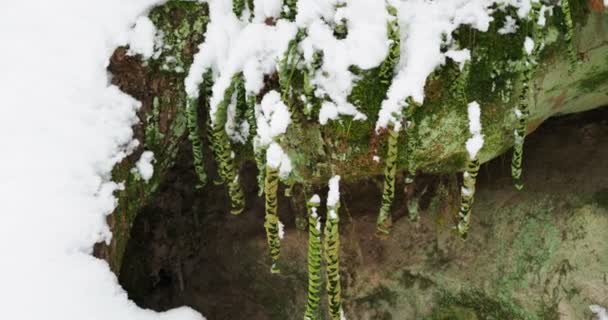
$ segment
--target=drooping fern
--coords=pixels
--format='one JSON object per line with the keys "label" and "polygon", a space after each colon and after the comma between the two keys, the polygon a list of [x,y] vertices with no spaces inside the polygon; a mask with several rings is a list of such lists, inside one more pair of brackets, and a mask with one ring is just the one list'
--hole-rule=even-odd
{"label": "drooping fern", "polygon": [[523,148],[527,132],[527,128],[529,115],[529,105],[528,101],[530,88],[531,77],[536,68],[537,64],[536,58],[538,57],[541,46],[541,38],[543,33],[538,30],[536,24],[536,19],[540,13],[538,6],[534,6],[530,13],[532,22],[532,26],[529,29],[529,36],[536,41],[531,52],[525,55],[522,74],[522,86],[519,99],[519,104],[514,110],[517,120],[517,125],[514,134],[514,146],[511,169],[514,184],[517,190],[523,190],[523,185],[522,176]]}
{"label": "drooping fern", "polygon": [[304,108],[303,112],[307,117],[310,120],[312,117],[320,107],[320,101],[315,95],[315,91],[316,87],[313,85],[312,80],[315,76],[315,74],[321,67],[323,63],[323,52],[318,50],[313,53],[313,58],[311,63],[307,66],[305,71],[303,75],[303,88]]}
{"label": "drooping fern", "polygon": [[224,182],[228,185],[228,189],[232,207],[231,213],[236,215],[242,213],[244,206],[244,195],[239,180],[238,174],[230,141],[225,129],[227,118],[227,109],[234,93],[238,76],[234,76],[231,84],[226,90],[223,99],[218,105],[214,115],[215,121],[212,122],[212,143],[218,165],[218,170]]}
{"label": "drooping fern", "polygon": [[[407,97],[406,101],[408,105],[404,111],[404,116],[405,120],[404,131],[406,135],[406,157],[407,169],[405,177],[405,186],[407,190],[414,188],[414,181],[417,169],[414,157],[414,152],[417,146],[418,141],[417,128],[415,126],[414,112],[421,106],[410,97]],[[413,197],[409,197],[406,200],[406,207],[407,205],[410,220],[414,221],[418,220],[418,199]],[[408,195],[413,196],[413,191]]]}
{"label": "drooping fern", "polygon": [[474,200],[476,179],[480,164],[478,158],[472,159],[469,158],[467,162],[467,168],[463,175],[463,186],[461,189],[461,204],[458,217],[459,219],[457,226],[457,230],[463,239],[467,239],[470,224],[471,208],[473,204]]}
{"label": "drooping fern", "polygon": [[187,100],[186,113],[187,125],[189,133],[188,132],[188,137],[191,143],[193,156],[193,162],[196,174],[199,181],[196,186],[197,190],[205,186],[207,182],[207,176],[205,170],[204,163],[203,148],[199,133],[198,116],[197,107],[198,109],[198,99],[194,98],[190,98]]}
{"label": "drooping fern", "polygon": [[235,15],[239,18],[241,18],[242,15],[245,8],[246,3],[245,0],[233,0],[233,11]]}
{"label": "drooping fern", "polygon": [[377,220],[377,233],[381,235],[390,233],[390,229],[392,225],[392,219],[390,211],[393,201],[395,190],[395,182],[398,151],[398,147],[397,147],[399,135],[399,130],[393,127],[388,130],[388,143],[384,171],[384,182],[381,207]]}
{"label": "drooping fern", "polygon": [[278,264],[280,252],[279,221],[277,211],[278,204],[277,201],[277,194],[279,178],[277,169],[266,165],[265,184],[264,182],[265,192],[265,220],[264,227],[265,227],[271,260],[271,273],[281,273]]}
{"label": "drooping fern", "polygon": [[291,116],[292,122],[298,124],[298,114],[294,108],[293,93],[293,81],[295,73],[297,69],[297,65],[300,59],[300,55],[298,52],[298,44],[304,36],[304,30],[299,30],[295,38],[291,40],[285,53],[277,65],[279,84],[281,91],[281,96],[284,103],[288,106]]}
{"label": "drooping fern", "polygon": [[321,284],[322,280],[321,267],[322,254],[321,245],[321,226],[320,217],[318,216],[317,209],[319,206],[319,199],[316,195],[307,202],[308,216],[308,256],[307,260],[308,268],[308,295],[306,309],[304,319],[309,320],[317,319],[319,306]]}
{"label": "drooping fern", "polygon": [[578,63],[577,50],[575,46],[573,41],[574,33],[574,27],[570,5],[570,0],[561,0],[561,8],[563,13],[565,26],[566,26],[565,40],[568,52],[569,66],[569,72],[571,73],[575,70]]}
{"label": "drooping fern", "polygon": [[[514,132],[514,147],[511,167],[512,175],[516,189],[520,190],[523,189],[522,174],[523,147],[527,130],[527,126],[529,114],[528,105],[529,79],[530,81],[531,66],[526,66],[523,75],[522,87],[520,95],[520,101],[519,106],[514,110],[517,118],[517,126]],[[525,63],[531,63],[528,58]]]}
{"label": "drooping fern", "polygon": [[394,75],[394,69],[400,58],[400,31],[397,16],[397,8],[387,4],[387,10],[390,16],[387,25],[387,33],[390,43],[387,56],[381,65],[379,71],[380,81],[385,85],[390,85]]}
{"label": "drooping fern", "polygon": [[327,212],[327,218],[324,231],[324,251],[326,263],[327,282],[326,286],[328,298],[328,306],[330,319],[335,320],[340,320],[342,315],[341,300],[341,286],[339,270],[339,251],[340,247],[339,226],[339,201],[337,201],[335,205],[331,206],[328,203]]}

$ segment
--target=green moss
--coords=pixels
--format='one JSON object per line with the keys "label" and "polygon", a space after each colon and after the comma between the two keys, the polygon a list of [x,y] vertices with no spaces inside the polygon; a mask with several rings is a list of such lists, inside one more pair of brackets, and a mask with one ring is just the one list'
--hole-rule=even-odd
{"label": "green moss", "polygon": [[529,286],[530,276],[539,273],[559,247],[561,237],[558,229],[553,220],[553,201],[551,198],[539,196],[533,206],[521,205],[516,206],[511,211],[511,215],[519,217],[525,217],[523,224],[514,226],[517,230],[515,238],[508,244],[505,245],[499,259],[504,260],[504,263],[500,263],[504,268],[498,272],[501,276],[496,279],[498,284],[499,291],[506,295],[510,294],[522,286]]}
{"label": "green moss", "polygon": [[[585,74],[582,80],[578,81],[577,86],[579,91],[583,93],[591,93],[596,92],[599,88],[608,84],[608,70],[601,70],[603,69],[600,65],[595,65]],[[605,62],[608,63],[608,56],[606,56]]]}
{"label": "green moss", "polygon": [[158,66],[161,70],[178,73],[184,73],[192,62],[194,53],[197,45],[203,41],[207,23],[209,22],[207,4],[200,3],[195,1],[171,0],[161,6],[155,7],[150,13],[149,17],[162,35],[163,47],[162,53],[157,57],[153,57],[149,64],[154,66]]}
{"label": "green moss", "polygon": [[530,320],[537,319],[536,315],[531,315],[511,300],[500,296],[491,296],[478,289],[467,289],[454,294],[445,291],[438,299],[438,306],[427,320],[446,320],[467,319],[500,320],[508,319],[511,320]]}

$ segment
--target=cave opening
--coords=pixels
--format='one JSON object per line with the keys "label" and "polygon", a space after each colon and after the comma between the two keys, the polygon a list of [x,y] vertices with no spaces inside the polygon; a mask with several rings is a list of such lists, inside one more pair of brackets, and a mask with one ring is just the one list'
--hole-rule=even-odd
{"label": "cave opening", "polygon": [[[606,272],[597,269],[607,257],[608,232],[600,232],[608,223],[608,108],[553,118],[544,123],[526,139],[524,158],[524,191],[515,191],[510,173],[510,151],[483,165],[479,171],[477,200],[473,208],[470,238],[463,242],[452,229],[459,202],[458,187],[460,174],[419,176],[415,193],[420,199],[420,219],[411,222],[404,204],[405,192],[397,192],[393,208],[394,230],[386,239],[375,237],[376,218],[382,193],[382,177],[376,177],[342,185],[342,219],[341,223],[343,300],[349,319],[488,319],[494,317],[520,319],[530,312],[540,319],[556,319],[555,314],[578,313],[581,305],[608,301],[594,301],[608,296],[608,285],[593,286],[606,280]],[[132,229],[119,279],[131,298],[140,306],[160,311],[183,305],[191,306],[210,319],[301,319],[306,301],[307,276],[306,271],[307,232],[300,227],[305,205],[280,192],[279,215],[285,224],[286,234],[282,242],[282,274],[270,274],[264,227],[264,199],[257,196],[256,167],[252,162],[239,169],[248,207],[240,216],[230,215],[230,203],[223,186],[210,183],[203,189],[197,190],[189,143],[184,142],[174,165],[148,204],[139,212]],[[403,190],[403,182],[400,178],[397,190]]]}

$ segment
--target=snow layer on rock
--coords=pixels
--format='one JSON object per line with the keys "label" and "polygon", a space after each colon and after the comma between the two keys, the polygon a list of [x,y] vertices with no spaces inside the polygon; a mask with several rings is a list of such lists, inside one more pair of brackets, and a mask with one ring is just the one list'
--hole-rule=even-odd
{"label": "snow layer on rock", "polygon": [[141,54],[144,59],[148,59],[153,56],[155,47],[156,32],[157,34],[156,28],[153,23],[148,17],[143,16],[138,18],[133,28],[129,34],[129,54]]}
{"label": "snow layer on rock", "polygon": [[95,242],[110,240],[111,235],[105,219],[117,204],[113,192],[122,185],[110,181],[112,167],[124,157],[133,135],[131,127],[136,121],[136,111],[140,103],[111,85],[106,66],[115,47],[128,44],[130,28],[139,16],[159,1],[149,0],[65,0],[61,1],[33,0],[29,1],[3,1],[0,5],[0,33],[5,49],[0,52],[0,94],[2,98],[0,109],[0,211],[2,215],[0,226],[0,250],[4,257],[0,266],[0,273],[5,275],[0,292],[2,319],[23,320],[43,319],[48,320],[194,320],[203,318],[191,309],[182,308],[163,313],[140,309],[130,301],[105,262],[91,256]]}
{"label": "snow layer on rock", "polygon": [[473,28],[486,32],[492,19],[490,7],[494,4],[515,6],[518,10],[518,17],[525,18],[531,8],[530,0],[439,0],[435,1],[417,0],[388,0],[398,11],[399,24],[401,28],[401,56],[396,75],[387,93],[387,97],[382,103],[376,127],[377,129],[385,128],[390,124],[396,125],[401,119],[402,109],[408,105],[404,102],[407,97],[412,97],[417,103],[424,103],[424,86],[428,75],[445,62],[445,54],[441,53],[441,46],[446,39],[448,45],[452,41],[451,34],[461,25],[469,25]]}
{"label": "snow layer on rock", "polygon": [[[373,68],[381,64],[388,52],[387,22],[389,18],[384,1],[352,0],[342,1],[346,4],[342,8],[334,9],[338,1],[315,0],[311,1],[299,1],[296,22],[299,28],[307,28],[307,35],[300,44],[300,48],[307,63],[312,63],[314,51],[323,51],[323,63],[310,82],[317,87],[315,95],[320,96],[327,95],[331,100],[331,104],[324,104],[325,111],[319,115],[319,123],[324,124],[330,119],[337,119],[338,115],[346,115],[353,116],[355,120],[366,120],[368,116],[358,111],[356,107],[347,101],[356,77],[348,70],[353,65],[365,69]],[[325,21],[340,23],[344,18],[349,32],[344,40],[335,39],[333,28]]]}

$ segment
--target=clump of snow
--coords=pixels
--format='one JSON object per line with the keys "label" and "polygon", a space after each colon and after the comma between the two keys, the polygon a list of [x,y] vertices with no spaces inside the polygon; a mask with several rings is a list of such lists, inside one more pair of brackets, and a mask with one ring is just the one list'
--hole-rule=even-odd
{"label": "clump of snow", "polygon": [[0,212],[4,213],[0,227],[0,250],[6,258],[0,264],[0,273],[5,275],[0,295],[3,319],[90,320],[201,320],[201,316],[187,307],[160,313],[141,309],[130,301],[106,262],[92,256],[94,243],[110,240],[111,234],[105,219],[117,206],[113,191],[121,188],[121,183],[111,182],[111,171],[115,164],[126,156],[133,134],[131,126],[137,122],[136,111],[140,103],[111,84],[106,67],[115,48],[128,44],[131,24],[154,5],[163,2],[154,0],[65,0],[61,1],[34,0],[30,1],[11,1],[0,10],[0,37],[10,49],[0,52],[0,87],[2,91],[2,106],[0,110],[0,147],[2,154],[0,169]]}
{"label": "clump of snow", "polygon": [[482,128],[480,118],[480,105],[474,101],[468,104],[469,130],[472,136],[472,137],[467,140],[466,144],[466,148],[468,152],[471,159],[475,159],[480,149],[483,147],[484,141],[483,135],[481,133]]}
{"label": "clump of snow", "polygon": [[327,206],[330,207],[335,207],[338,203],[340,199],[340,194],[339,187],[340,177],[339,175],[335,175],[330,179],[328,184],[329,186],[328,196],[327,201]]}
{"label": "clump of snow", "polygon": [[504,34],[515,33],[517,30],[517,20],[513,19],[514,18],[510,16],[506,16],[505,19],[505,24],[501,27],[503,28],[498,29],[498,33],[500,34]]}
{"label": "clump of snow", "polygon": [[542,27],[544,27],[546,24],[546,18],[545,13],[548,12],[551,16],[553,12],[553,6],[550,6],[542,5],[539,12],[539,16],[537,22],[538,25]]}
{"label": "clump of snow", "polygon": [[267,165],[272,168],[279,170],[279,175],[281,178],[285,178],[288,176],[292,169],[291,161],[289,157],[283,150],[277,142],[271,143],[266,152],[266,157]]}
{"label": "clump of snow", "polygon": [[379,163],[381,159],[380,158],[380,157],[376,155],[375,154],[372,158],[373,161],[377,163]]}
{"label": "clump of snow", "polygon": [[291,121],[291,117],[287,106],[283,102],[280,95],[277,91],[273,90],[265,94],[262,100],[259,112],[256,118],[257,128],[258,142],[260,146],[267,146],[277,137],[285,133]]}
{"label": "clump of snow", "polygon": [[136,169],[140,176],[148,183],[149,179],[153,176],[154,168],[152,164],[152,161],[154,161],[154,153],[151,151],[144,151],[139,159],[136,163]]}
{"label": "clump of snow", "polygon": [[324,101],[321,106],[319,113],[319,122],[322,126],[326,124],[328,120],[334,120],[338,118],[339,114],[338,107],[333,102],[325,101]]}
{"label": "clump of snow", "polygon": [[532,38],[528,37],[526,37],[524,43],[524,47],[525,51],[528,55],[532,54],[534,47],[534,42]]}
{"label": "clump of snow", "polygon": [[279,219],[278,224],[278,233],[279,239],[283,239],[285,234],[284,225]]}
{"label": "clump of snow", "polygon": [[144,59],[148,59],[153,56],[155,48],[155,42],[157,31],[155,26],[151,20],[147,17],[143,16],[138,18],[133,28],[129,34],[129,54],[133,55],[136,54],[141,54]]}
{"label": "clump of snow", "polygon": [[[315,219],[316,220],[315,224],[315,228],[319,231],[321,231],[321,225],[320,220],[318,215],[316,206],[313,206],[310,208],[311,212],[311,217]],[[316,204],[320,204],[320,197],[316,194],[314,194],[309,201],[311,203]]]}
{"label": "clump of snow", "polygon": [[464,66],[465,63],[471,59],[470,49],[465,49],[459,50],[449,49],[445,54],[445,56],[450,58],[451,59],[455,62],[459,64],[460,70],[462,70]]}
{"label": "clump of snow", "polygon": [[597,320],[608,320],[608,312],[605,308],[598,305],[590,305],[589,308],[597,317]]}

